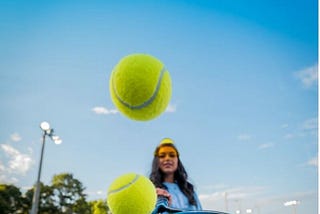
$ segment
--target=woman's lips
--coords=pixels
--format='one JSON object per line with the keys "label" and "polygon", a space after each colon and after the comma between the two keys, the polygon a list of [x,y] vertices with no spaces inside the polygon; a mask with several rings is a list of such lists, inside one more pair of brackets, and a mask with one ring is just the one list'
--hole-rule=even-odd
{"label": "woman's lips", "polygon": [[173,164],[171,163],[165,163],[162,165],[166,168],[169,168],[173,166]]}

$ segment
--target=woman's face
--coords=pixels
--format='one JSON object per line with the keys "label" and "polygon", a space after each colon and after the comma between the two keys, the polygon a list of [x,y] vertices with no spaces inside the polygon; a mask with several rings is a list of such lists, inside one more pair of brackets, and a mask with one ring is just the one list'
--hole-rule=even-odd
{"label": "woman's face", "polygon": [[177,153],[175,149],[169,146],[164,146],[160,148],[158,152],[159,164],[160,169],[163,173],[167,175],[172,174],[177,170],[178,164],[178,158]]}

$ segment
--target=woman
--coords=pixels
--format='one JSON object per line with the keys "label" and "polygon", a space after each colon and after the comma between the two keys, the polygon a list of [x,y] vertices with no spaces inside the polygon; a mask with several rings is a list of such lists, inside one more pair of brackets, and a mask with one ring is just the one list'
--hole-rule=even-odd
{"label": "woman", "polygon": [[168,138],[164,138],[160,143],[160,145],[155,149],[153,162],[152,165],[152,171],[150,175],[150,180],[154,183],[158,197],[161,196],[167,197],[169,201],[169,206],[179,209],[184,210],[202,210],[201,204],[195,191],[194,190],[194,186],[187,180],[188,176],[186,171],[182,163],[179,158],[179,153],[177,149],[174,145],[173,139]]}

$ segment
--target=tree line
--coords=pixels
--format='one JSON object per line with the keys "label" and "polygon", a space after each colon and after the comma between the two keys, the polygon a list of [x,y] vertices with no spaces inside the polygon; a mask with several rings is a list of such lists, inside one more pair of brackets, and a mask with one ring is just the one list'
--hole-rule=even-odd
{"label": "tree line", "polygon": [[[69,173],[62,173],[53,176],[52,180],[50,185],[45,185],[41,182],[40,187],[41,185],[38,214],[55,214],[59,213],[64,214],[107,214],[109,210],[107,204],[106,200],[101,200],[87,201],[87,196],[84,192],[85,188],[79,180]],[[32,202],[34,191],[34,187],[28,190],[24,193],[17,187],[11,184],[0,184],[0,214],[29,214],[32,206]]]}

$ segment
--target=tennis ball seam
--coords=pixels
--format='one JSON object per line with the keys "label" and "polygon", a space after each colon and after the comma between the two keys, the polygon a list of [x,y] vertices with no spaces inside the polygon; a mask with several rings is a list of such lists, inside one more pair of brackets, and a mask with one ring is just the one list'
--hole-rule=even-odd
{"label": "tennis ball seam", "polygon": [[[155,99],[158,92],[160,88],[162,79],[163,79],[164,74],[167,68],[163,67],[160,72],[160,76],[159,76],[155,91],[153,93],[151,97],[147,100],[141,104],[135,106],[130,104],[126,102],[122,99],[121,98],[117,92],[114,82],[114,78],[112,78],[112,88],[114,93],[116,97],[119,101],[120,102],[125,106],[133,110],[136,109],[141,109],[147,106],[152,103],[153,100]],[[115,73],[111,74],[114,75],[114,74]]]}
{"label": "tennis ball seam", "polygon": [[108,192],[108,195],[110,195],[121,191],[127,188],[133,184],[139,179],[140,175],[136,174],[133,180],[131,181],[127,184],[117,189],[112,190]]}

